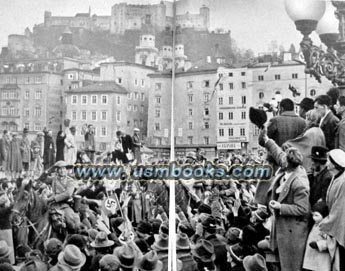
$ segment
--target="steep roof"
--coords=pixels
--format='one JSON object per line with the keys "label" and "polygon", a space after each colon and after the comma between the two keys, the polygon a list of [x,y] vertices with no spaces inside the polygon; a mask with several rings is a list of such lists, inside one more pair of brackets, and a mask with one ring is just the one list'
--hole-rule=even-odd
{"label": "steep roof", "polygon": [[101,81],[97,82],[93,82],[89,85],[84,86],[84,87],[73,89],[66,91],[66,93],[72,93],[76,94],[81,93],[94,93],[98,92],[103,93],[107,93],[111,92],[121,94],[127,94],[128,92],[125,88],[118,84],[113,81]]}

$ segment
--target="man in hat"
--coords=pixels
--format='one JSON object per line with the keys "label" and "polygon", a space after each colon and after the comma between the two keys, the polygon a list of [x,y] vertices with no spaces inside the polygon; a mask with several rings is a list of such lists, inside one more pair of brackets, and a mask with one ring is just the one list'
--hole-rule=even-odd
{"label": "man in hat", "polygon": [[43,157],[44,169],[47,169],[54,165],[55,159],[55,155],[56,151],[55,148],[55,144],[52,136],[52,132],[53,131],[49,130],[45,132],[44,143],[44,155]]}
{"label": "man in hat", "polygon": [[13,237],[11,221],[10,217],[11,217],[13,207],[13,203],[5,191],[1,190],[0,193],[0,238],[1,242],[5,242],[0,244],[0,252],[2,247],[10,247],[10,251],[8,257],[13,265],[15,261],[14,252]]}
{"label": "man in hat", "polygon": [[338,126],[339,120],[333,113],[331,110],[332,102],[331,98],[327,95],[319,95],[315,100],[314,106],[316,110],[320,113],[322,117],[319,126],[322,130],[324,133],[326,141],[326,145],[329,150],[331,150],[335,148],[335,141],[334,136],[336,135],[336,131]]}
{"label": "man in hat", "polygon": [[[202,239],[201,239],[191,248],[191,252],[196,265],[194,269],[191,270],[196,271],[205,271],[203,270],[215,271],[216,267],[214,263],[215,257],[215,253],[214,248],[212,243],[206,240]],[[231,268],[227,269],[231,271]]]}
{"label": "man in hat", "polygon": [[163,265],[162,261],[159,260],[156,252],[155,251],[151,251],[139,258],[138,263],[138,270],[141,271],[159,271],[163,270]]}
{"label": "man in hat", "polygon": [[279,107],[280,116],[278,116],[271,118],[267,127],[267,133],[268,137],[272,139],[280,146],[288,140],[295,138],[303,132],[306,126],[305,120],[300,117],[296,115],[294,109],[295,109],[294,102],[291,100],[286,98],[280,102]]}
{"label": "man in hat", "polygon": [[139,133],[140,131],[140,129],[136,128],[134,128],[134,135],[132,137],[133,146],[132,151],[133,149],[134,159],[135,159],[137,164],[140,164],[141,162],[141,156],[140,149],[143,145],[140,139]]}
{"label": "man in hat", "polygon": [[111,240],[109,240],[106,232],[102,231],[100,231],[96,236],[95,241],[91,242],[91,248],[92,246],[95,250],[95,254],[92,259],[91,261],[91,265],[90,270],[98,270],[99,266],[99,262],[102,257],[107,254],[109,254],[112,252],[112,248],[115,242]]}
{"label": "man in hat", "polygon": [[120,265],[121,271],[130,271],[134,270],[135,266],[136,257],[134,249],[130,246],[125,245],[127,246],[122,246],[115,248],[113,253],[116,257],[117,258]]}
{"label": "man in hat", "polygon": [[223,237],[216,234],[217,228],[217,222],[214,216],[209,216],[202,222],[197,225],[196,234],[192,240],[204,239],[208,241],[213,245],[214,249],[215,258],[214,263],[219,271],[225,271],[230,269],[229,263],[227,261],[227,255],[226,242]]}
{"label": "man in hat", "polygon": [[42,132],[38,132],[36,138],[31,143],[32,163],[33,163],[31,168],[34,175],[38,176],[42,173],[43,169],[43,153],[44,147],[43,149],[44,139],[44,133]]}
{"label": "man in hat", "polygon": [[337,132],[336,137],[336,142],[335,147],[341,149],[345,151],[345,96],[340,96],[337,101],[336,108],[336,112],[338,117],[340,117],[340,121],[338,124]]}
{"label": "man in hat", "polygon": [[312,173],[308,175],[310,186],[310,203],[312,207],[317,201],[321,200],[325,201],[327,192],[329,185],[332,180],[332,175],[327,169],[327,164],[326,166],[328,149],[322,146],[312,146],[310,158],[312,159]]}
{"label": "man in hat", "polygon": [[87,155],[92,162],[94,162],[95,154],[95,129],[93,125],[89,123],[88,128],[88,129],[84,136],[85,142],[85,151]]}
{"label": "man in hat", "polygon": [[69,165],[64,161],[59,161],[55,163],[54,167],[56,171],[55,175],[48,177],[52,184],[52,189],[53,193],[47,200],[51,205],[51,207],[63,211],[67,226],[69,229],[76,230],[80,227],[80,219],[79,214],[75,213],[68,203],[73,197],[75,191],[77,187],[73,179],[67,176],[67,168]]}
{"label": "man in hat", "polygon": [[26,128],[23,129],[23,134],[22,139],[20,143],[20,147],[22,160],[23,166],[24,171],[27,172],[29,171],[29,167],[31,159],[31,153],[30,142],[28,138],[28,129]]}
{"label": "man in hat", "polygon": [[313,99],[306,97],[304,98],[303,98],[299,105],[299,116],[304,119],[306,119],[306,113],[314,108],[314,103]]}
{"label": "man in hat", "polygon": [[77,246],[73,245],[66,245],[62,252],[59,253],[58,258],[58,265],[62,265],[67,266],[73,271],[80,271],[81,269],[84,265],[86,261],[86,257],[80,250]]}
{"label": "man in hat", "polygon": [[99,263],[99,271],[115,271],[119,270],[120,265],[119,264],[117,257],[115,255],[107,254],[101,258],[101,259]]}
{"label": "man in hat", "polygon": [[263,256],[257,253],[252,256],[246,256],[243,260],[243,266],[245,269],[245,271],[266,271],[268,270],[266,264],[266,262]]}
{"label": "man in hat", "polygon": [[64,150],[64,156],[65,162],[69,165],[74,165],[77,159],[77,145],[75,139],[76,128],[77,127],[73,126],[68,129],[66,129],[66,137],[64,141],[65,145]]}
{"label": "man in hat", "polygon": [[10,166],[12,175],[12,179],[16,179],[21,175],[23,167],[21,156],[20,147],[20,141],[18,138],[18,134],[15,132],[13,132],[12,135],[12,139],[10,145],[10,158],[11,156],[10,162]]}
{"label": "man in hat", "polygon": [[5,171],[6,174],[8,174],[9,170],[10,149],[10,136],[8,131],[4,129],[2,138],[0,140],[0,148],[1,160],[2,170]]}
{"label": "man in hat", "polygon": [[193,270],[195,264],[193,260],[193,258],[191,254],[191,245],[188,237],[187,234],[181,232],[177,234],[176,239],[176,250],[177,258],[181,260],[183,265],[184,270]]}

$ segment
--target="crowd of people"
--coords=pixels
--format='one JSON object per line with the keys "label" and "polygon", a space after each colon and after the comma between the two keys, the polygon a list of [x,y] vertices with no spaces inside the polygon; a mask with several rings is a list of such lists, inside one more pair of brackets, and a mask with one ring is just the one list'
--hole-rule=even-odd
{"label": "crowd of people", "polygon": [[[271,180],[206,179],[194,180],[175,179],[176,205],[175,220],[177,265],[178,270],[203,271],[299,271],[328,271],[345,270],[345,210],[345,120],[345,97],[333,93],[321,95],[314,100],[305,97],[299,105],[299,116],[295,112],[295,103],[289,99],[283,99],[279,105],[279,114],[270,119],[268,123],[259,123],[259,143],[265,151],[257,154],[236,154],[229,151],[226,156],[216,158],[211,162],[230,166],[234,164],[271,164],[276,171]],[[59,133],[55,145],[49,131],[38,133],[37,138],[31,142],[27,139],[25,129],[21,140],[5,131],[0,143],[2,168],[8,175],[0,180],[0,270],[60,270],[93,270],[108,271],[123,270],[168,271],[169,233],[169,180],[133,180],[127,177],[116,180],[109,180],[101,176],[96,180],[77,180],[69,167],[81,159],[91,162],[97,161],[93,125],[85,127],[84,157],[79,157],[74,137],[76,128],[66,126],[66,130]],[[138,128],[132,136],[117,132],[114,149],[101,158],[130,168],[131,163],[141,163],[140,153],[141,143]],[[207,159],[201,148],[180,158],[182,164],[204,165]],[[35,172],[39,174],[22,174]]]}

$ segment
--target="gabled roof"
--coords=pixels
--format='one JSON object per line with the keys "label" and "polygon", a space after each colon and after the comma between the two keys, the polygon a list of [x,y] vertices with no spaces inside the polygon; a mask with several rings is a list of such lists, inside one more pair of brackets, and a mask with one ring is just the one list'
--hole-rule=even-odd
{"label": "gabled roof", "polygon": [[94,93],[98,92],[103,93],[107,93],[111,92],[121,94],[127,94],[128,92],[125,88],[118,84],[113,81],[101,81],[97,82],[93,82],[89,85],[87,85],[83,87],[72,89],[65,92],[68,93],[72,93],[76,94],[81,93]]}

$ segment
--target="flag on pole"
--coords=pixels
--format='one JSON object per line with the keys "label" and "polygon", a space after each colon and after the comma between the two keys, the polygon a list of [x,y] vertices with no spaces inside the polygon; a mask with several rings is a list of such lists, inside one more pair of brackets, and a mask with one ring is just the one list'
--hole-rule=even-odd
{"label": "flag on pole", "polygon": [[219,77],[214,86],[214,89],[211,95],[210,101],[211,100],[212,100],[213,97],[216,91],[217,86],[219,85],[220,81],[223,76],[223,74],[219,74]]}
{"label": "flag on pole", "polygon": [[270,62],[264,71],[265,72],[267,72],[271,66],[271,64]]}

